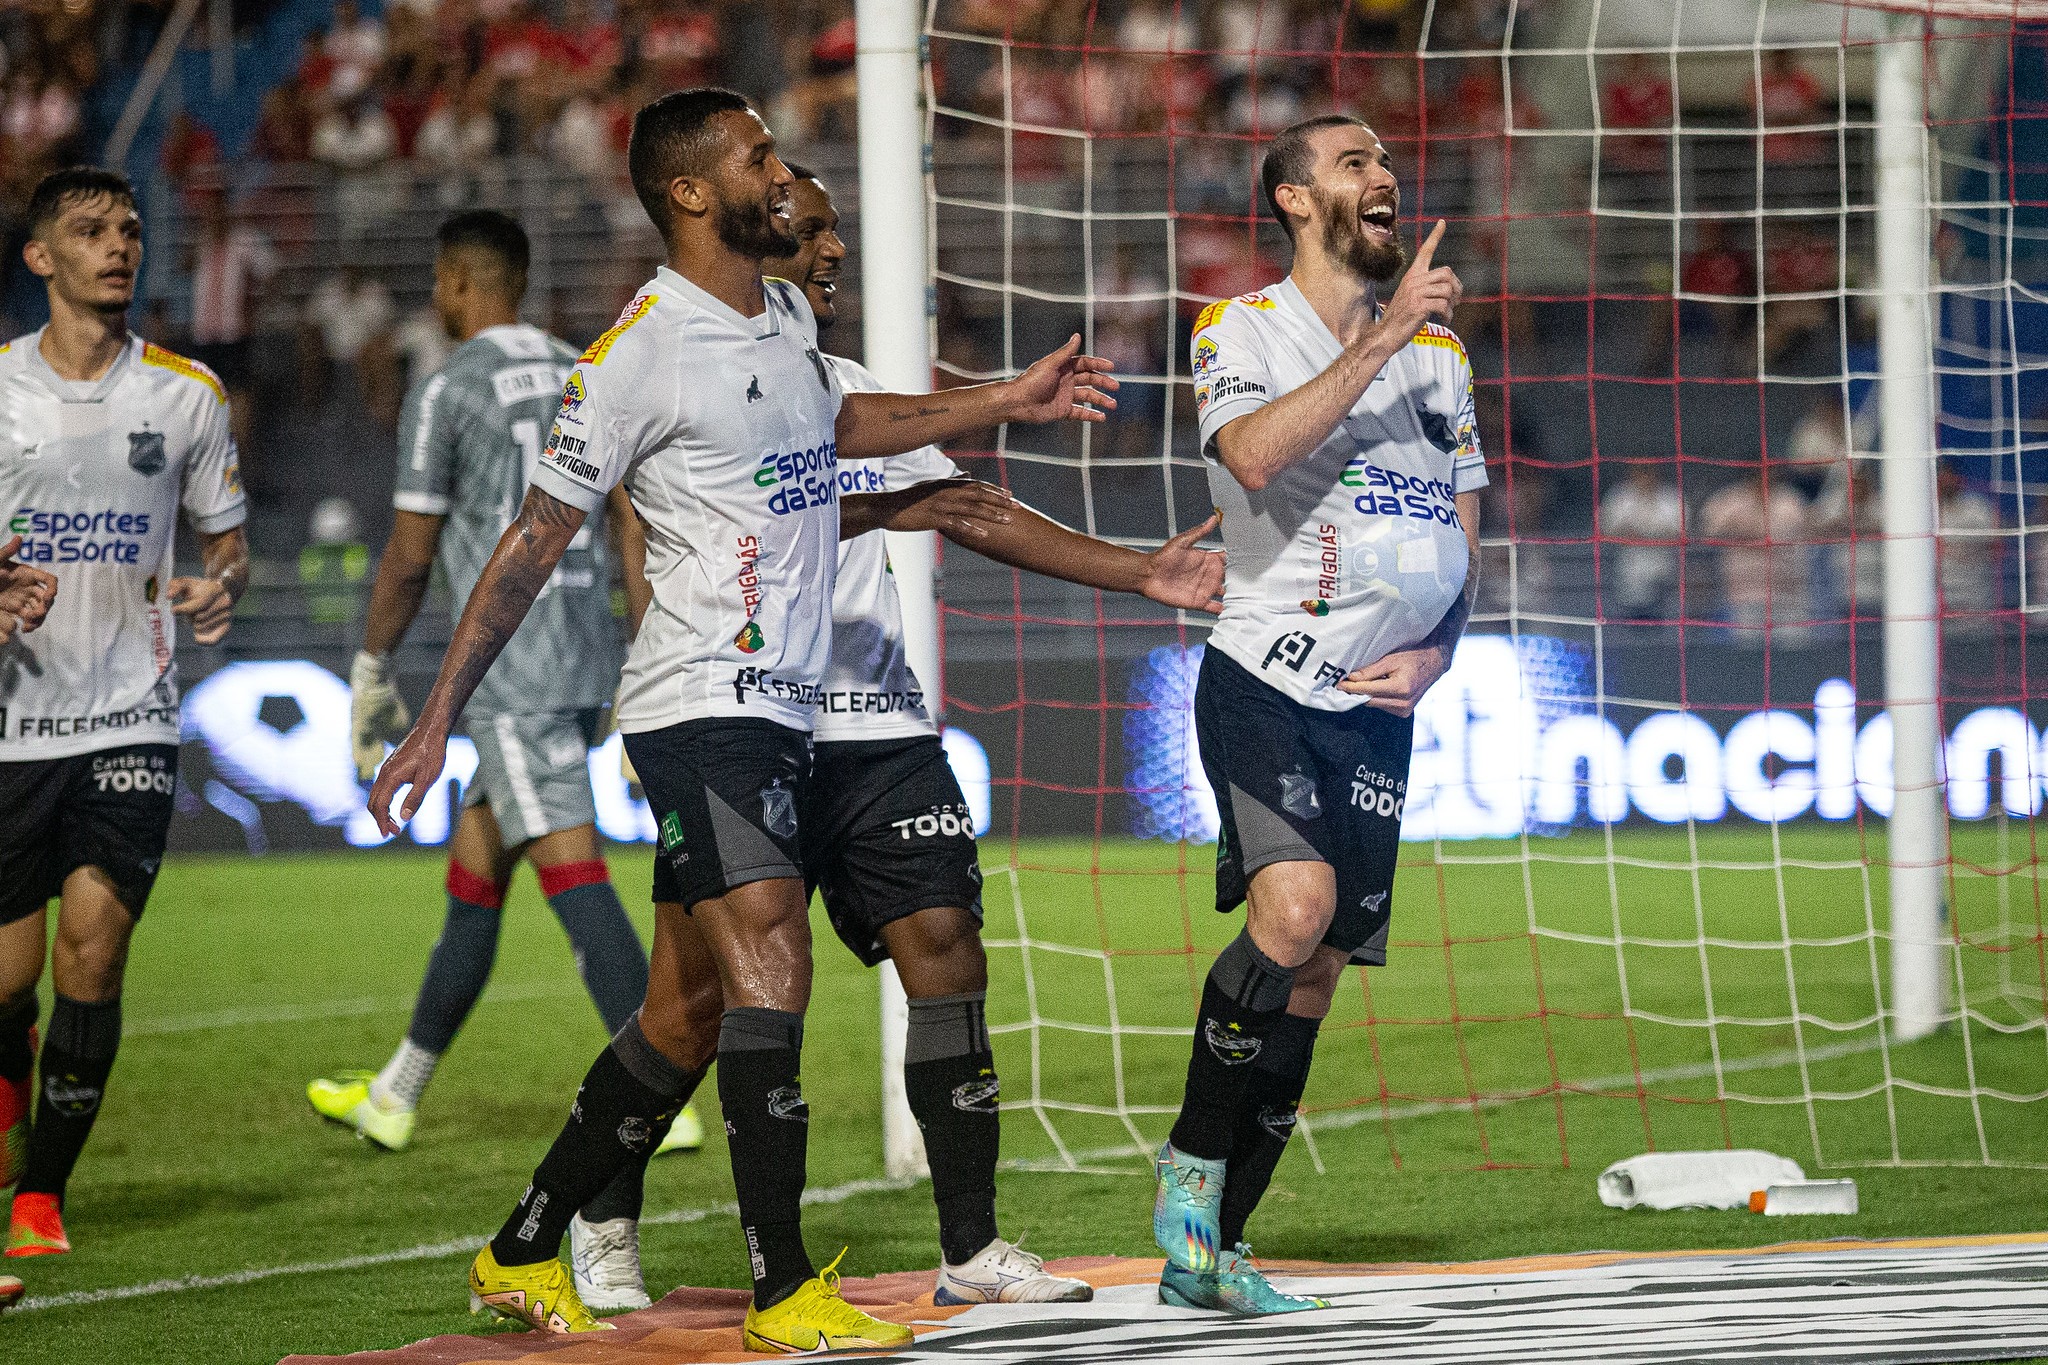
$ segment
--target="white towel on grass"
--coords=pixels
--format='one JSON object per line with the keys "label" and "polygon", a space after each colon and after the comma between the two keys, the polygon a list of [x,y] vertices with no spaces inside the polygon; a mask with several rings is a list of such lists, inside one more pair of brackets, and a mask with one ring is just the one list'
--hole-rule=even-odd
{"label": "white towel on grass", "polygon": [[1802,1167],[1789,1159],[1759,1150],[1650,1153],[1615,1163],[1598,1176],[1598,1192],[1603,1203],[1611,1207],[1748,1209],[1751,1192],[1806,1179]]}

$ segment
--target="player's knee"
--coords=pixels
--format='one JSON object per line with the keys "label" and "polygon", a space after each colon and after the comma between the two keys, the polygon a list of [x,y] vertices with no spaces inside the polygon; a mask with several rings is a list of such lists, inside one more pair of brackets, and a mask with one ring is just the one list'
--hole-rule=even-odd
{"label": "player's knee", "polygon": [[883,942],[902,977],[908,993],[916,998],[964,993],[986,988],[987,972],[979,921],[968,911],[955,907],[942,907],[923,910],[883,927]]}
{"label": "player's knee", "polygon": [[1329,928],[1332,916],[1331,907],[1319,898],[1284,896],[1262,898],[1250,913],[1253,938],[1268,955],[1287,965],[1298,967],[1306,962]]}

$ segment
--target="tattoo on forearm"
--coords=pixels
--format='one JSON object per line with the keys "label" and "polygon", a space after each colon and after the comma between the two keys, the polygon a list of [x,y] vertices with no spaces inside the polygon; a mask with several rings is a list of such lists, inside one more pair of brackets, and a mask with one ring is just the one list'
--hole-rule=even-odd
{"label": "tattoo on forearm", "polygon": [[889,421],[896,422],[946,415],[950,412],[950,406],[943,405],[935,407],[920,406],[910,411],[891,410],[888,414]]}

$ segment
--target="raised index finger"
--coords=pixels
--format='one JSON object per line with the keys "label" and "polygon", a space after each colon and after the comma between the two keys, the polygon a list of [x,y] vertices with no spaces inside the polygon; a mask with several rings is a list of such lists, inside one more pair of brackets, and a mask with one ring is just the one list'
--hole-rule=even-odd
{"label": "raised index finger", "polygon": [[1434,251],[1445,233],[1445,221],[1439,219],[1414,258],[1413,268],[1420,272],[1425,272],[1430,269]]}

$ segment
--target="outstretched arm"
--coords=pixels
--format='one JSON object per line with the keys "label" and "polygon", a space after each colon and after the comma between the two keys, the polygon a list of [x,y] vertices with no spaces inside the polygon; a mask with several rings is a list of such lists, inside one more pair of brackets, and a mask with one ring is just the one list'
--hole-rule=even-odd
{"label": "outstretched arm", "polygon": [[1197,542],[1219,525],[1218,515],[1167,540],[1160,548],[1148,553],[1125,548],[1072,530],[1019,503],[1006,523],[987,527],[984,534],[970,539],[941,528],[948,538],[1003,564],[1106,591],[1135,593],[1172,607],[1220,613],[1225,564],[1223,553],[1198,549]]}
{"label": "outstretched arm", "polygon": [[[390,836],[415,814],[444,763],[447,738],[453,722],[523,620],[587,514],[536,487],[529,487],[518,517],[505,532],[469,598],[418,722],[399,748],[383,763],[367,804],[381,831]],[[400,788],[411,789],[395,819],[390,806]]]}
{"label": "outstretched arm", "polygon": [[836,425],[837,454],[840,459],[875,458],[900,454],[1008,422],[1101,421],[1117,405],[1112,395],[1119,386],[1108,360],[1081,354],[1079,334],[1013,379],[919,395],[846,393]]}
{"label": "outstretched arm", "polygon": [[1390,359],[1408,344],[1428,321],[1449,322],[1463,290],[1451,268],[1433,266],[1433,254],[1445,231],[1440,220],[1416,255],[1377,322],[1343,350],[1339,357],[1314,379],[1224,426],[1213,438],[1217,459],[1247,490],[1257,491],[1311,454],[1326,440]]}
{"label": "outstretched arm", "polygon": [[1391,653],[1351,673],[1336,684],[1339,690],[1371,698],[1374,706],[1402,716],[1412,715],[1424,694],[1449,668],[1476,601],[1480,580],[1479,493],[1475,490],[1456,494],[1455,505],[1468,540],[1468,569],[1463,590],[1430,635],[1413,647]]}

